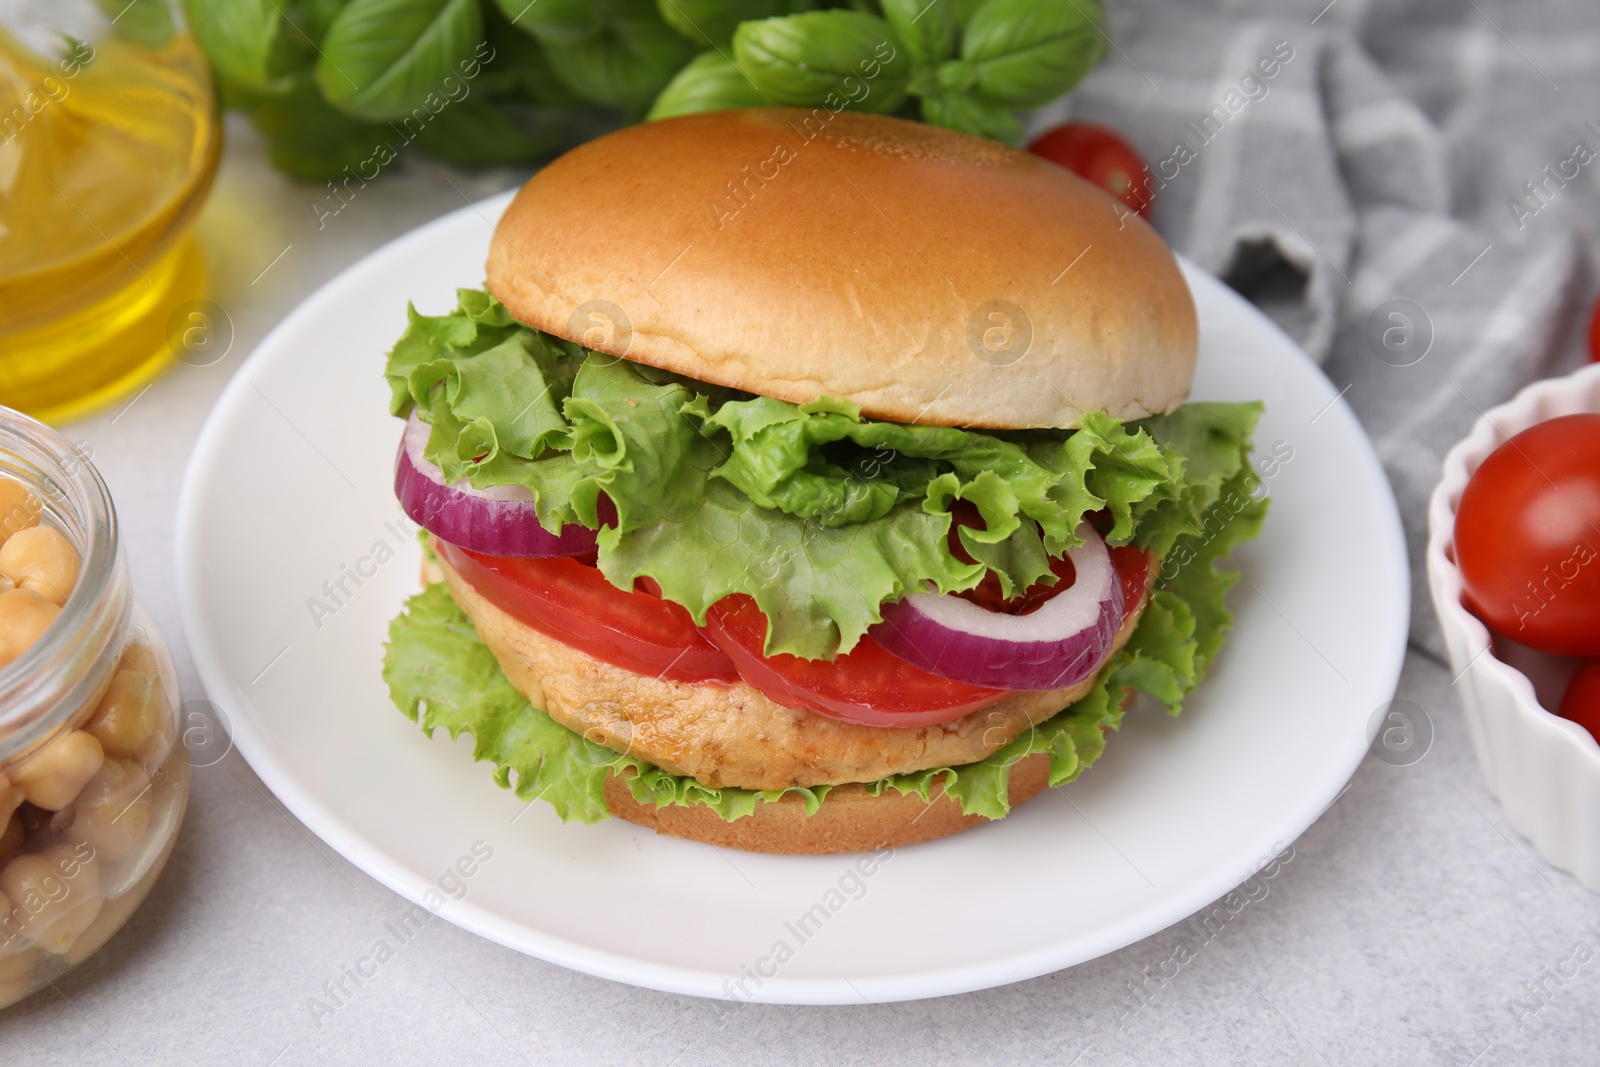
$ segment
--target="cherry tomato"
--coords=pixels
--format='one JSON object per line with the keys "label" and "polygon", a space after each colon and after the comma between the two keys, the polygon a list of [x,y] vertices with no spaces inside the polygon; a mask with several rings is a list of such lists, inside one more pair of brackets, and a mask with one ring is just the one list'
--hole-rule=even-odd
{"label": "cherry tomato", "polygon": [[1147,217],[1153,205],[1154,188],[1144,161],[1130,144],[1113,130],[1088,122],[1069,122],[1045,131],[1028,146],[1028,150],[1065,168],[1105,190],[1143,217]]}
{"label": "cherry tomato", "polygon": [[889,653],[869,637],[833,660],[809,660],[791,655],[762,656],[768,620],[748,595],[727,596],[710,610],[706,632],[733,660],[744,680],[778,703],[840,720],[869,726],[912,727],[932,725],[958,718],[1003,698],[1007,692],[963,684],[924,672]]}
{"label": "cherry tomato", "polygon": [[1600,362],[1600,300],[1597,300],[1595,305],[1590,324],[1589,337],[1590,356],[1592,361]]}
{"label": "cherry tomato", "polygon": [[1559,709],[1559,715],[1584,727],[1600,743],[1600,659],[1591,659],[1580,665],[1569,684]]}
{"label": "cherry tomato", "polygon": [[436,550],[455,571],[491,603],[532,628],[606,662],[645,675],[692,683],[708,682],[730,684],[739,678],[733,662],[698,630],[687,610],[647,590],[624,591],[614,586],[594,566],[574,558],[509,558],[484,555],[435,540]]}
{"label": "cherry tomato", "polygon": [[1552,419],[1524,431],[1497,448],[1472,476],[1460,499],[1454,531],[1456,556],[1465,584],[1466,603],[1489,627],[1515,642],[1558,655],[1583,656],[1600,654],[1600,414],[1577,414]]}

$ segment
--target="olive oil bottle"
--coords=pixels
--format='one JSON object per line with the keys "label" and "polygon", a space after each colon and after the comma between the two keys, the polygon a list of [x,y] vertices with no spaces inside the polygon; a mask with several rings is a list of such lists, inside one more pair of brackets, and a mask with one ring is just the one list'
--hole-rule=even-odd
{"label": "olive oil bottle", "polygon": [[48,26],[0,17],[0,403],[51,421],[66,420],[109,404],[159,372],[173,357],[172,336],[185,305],[204,297],[205,271],[192,224],[215,173],[221,140],[215,98],[205,58],[166,0],[137,0],[117,16],[118,5],[43,4]]}

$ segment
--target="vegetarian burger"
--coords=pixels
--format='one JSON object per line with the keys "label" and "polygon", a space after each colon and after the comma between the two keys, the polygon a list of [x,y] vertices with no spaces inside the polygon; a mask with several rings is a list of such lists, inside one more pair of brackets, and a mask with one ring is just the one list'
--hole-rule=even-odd
{"label": "vegetarian burger", "polygon": [[1235,576],[1218,565],[1265,513],[1247,457],[1259,404],[1187,403],[1197,348],[1194,305],[1173,256],[1150,228],[1099,190],[1046,161],[982,139],[887,117],[750,108],[635,125],[569,152],[527,182],[496,227],[484,291],[461,290],[453,313],[411,318],[386,365],[395,415],[406,418],[395,483],[403,507],[426,531],[425,587],[392,624],[384,672],[395,702],[425,728],[469,733],[501,784],[583,822],[614,815],[671,834],[741,849],[791,853],[850,851],[925,840],[988,821],[1091,764],[1137,688],[1175,711],[1218,651],[1230,619],[1222,599]]}

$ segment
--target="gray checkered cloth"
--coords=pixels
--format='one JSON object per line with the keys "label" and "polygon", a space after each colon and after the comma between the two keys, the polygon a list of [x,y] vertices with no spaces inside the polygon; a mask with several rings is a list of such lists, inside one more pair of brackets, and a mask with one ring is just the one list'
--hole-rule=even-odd
{"label": "gray checkered cloth", "polygon": [[1070,117],[1100,122],[1124,132],[1152,165],[1160,183],[1153,222],[1175,249],[1232,283],[1304,345],[1355,408],[1389,473],[1405,524],[1413,569],[1413,642],[1441,659],[1444,653],[1425,583],[1426,503],[1445,453],[1479,415],[1528,381],[1572,368],[1584,359],[1586,314],[1595,295],[1594,238],[1600,214],[1600,4],[1589,0],[1277,0],[1110,0],[1114,51],[1069,99],[1032,115],[1033,131]]}

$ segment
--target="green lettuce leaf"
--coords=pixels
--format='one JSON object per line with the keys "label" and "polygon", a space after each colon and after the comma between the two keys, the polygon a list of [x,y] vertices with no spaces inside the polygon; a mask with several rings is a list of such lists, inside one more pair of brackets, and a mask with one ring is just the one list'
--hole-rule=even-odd
{"label": "green lettuce leaf", "polygon": [[703,804],[729,820],[752,813],[757,802],[796,792],[806,800],[808,813],[813,813],[828,791],[827,786],[771,791],[708,788],[690,778],[675,775],[591,741],[563,727],[531,704],[506,678],[489,650],[442,583],[433,584],[408,599],[403,612],[391,622],[382,673],[395,704],[429,736],[442,726],[454,740],[464,732],[473,735],[474,758],[495,764],[494,780],[526,801],[548,801],[562,820],[590,823],[609,818],[603,794],[604,780],[611,772],[626,776],[635,798],[658,806]]}
{"label": "green lettuce leaf", "polygon": [[1252,434],[1264,406],[1259,403],[1196,402],[1183,405],[1171,414],[1147,418],[1138,423],[1158,445],[1174,467],[1171,478],[1157,486],[1133,506],[1134,523],[1139,527],[1138,545],[1165,557],[1179,537],[1208,537],[1207,519],[1216,520],[1209,513],[1223,499],[1225,485],[1238,478],[1255,479],[1248,462]]}
{"label": "green lettuce leaf", "polygon": [[1191,609],[1194,619],[1196,677],[1204,672],[1219,652],[1233,620],[1225,602],[1227,591],[1242,578],[1240,572],[1221,566],[1241,543],[1259,537],[1269,504],[1264,487],[1252,469],[1245,465],[1222,484],[1215,502],[1201,515],[1199,532],[1183,534],[1162,561],[1155,584],[1156,590],[1172,594]]}
{"label": "green lettuce leaf", "polygon": [[608,817],[601,788],[609,765],[619,755],[561,727],[546,714],[534,711],[524,696],[506,679],[494,658],[442,584],[434,584],[408,600],[405,613],[391,622],[382,673],[397,706],[431,737],[435,729],[443,726],[454,740],[464,731],[473,735],[475,759],[493,762],[497,784],[509,787],[511,772],[516,772],[515,793],[525,801],[540,797],[550,803],[561,818],[591,822]]}
{"label": "green lettuce leaf", "polygon": [[[595,526],[602,492],[615,504],[619,521],[600,536],[599,568],[622,589],[646,575],[702,623],[709,605],[729,594],[750,595],[770,620],[764,651],[817,659],[848,651],[882,617],[881,606],[925,587],[948,593],[971,588],[992,568],[1006,596],[1052,576],[1047,559],[1078,543],[1076,529],[1087,514],[1105,510],[1113,521],[1108,538],[1165,551],[1180,534],[1202,532],[1204,511],[1217,501],[1223,481],[1237,473],[1258,409],[1247,405],[1190,405],[1204,411],[1127,424],[1090,412],[1078,430],[993,433],[864,419],[855,404],[832,397],[801,405],[736,393],[587,350],[519,324],[488,293],[461,289],[456,312],[441,316],[412,315],[386,369],[396,415],[417,407],[432,429],[425,453],[453,481],[463,477],[478,488],[515,484],[529,489],[543,525],[553,531],[569,521]],[[959,500],[976,507],[984,526],[960,528],[961,558],[949,547],[950,509]]]}

